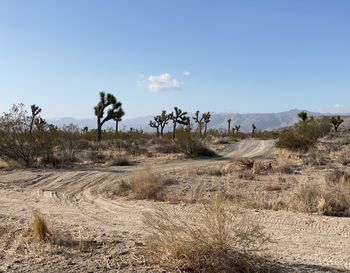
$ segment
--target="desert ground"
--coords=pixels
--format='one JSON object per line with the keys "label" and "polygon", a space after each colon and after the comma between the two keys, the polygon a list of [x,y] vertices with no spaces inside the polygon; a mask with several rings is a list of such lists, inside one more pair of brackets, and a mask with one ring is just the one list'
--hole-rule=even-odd
{"label": "desert ground", "polygon": [[[133,164],[129,166],[116,166],[89,164],[60,169],[48,168],[23,169],[19,168],[2,168],[0,176],[0,272],[169,272],[161,266],[148,263],[143,254],[147,243],[148,232],[144,225],[145,213],[152,213],[160,206],[166,210],[176,210],[184,215],[221,191],[229,200],[238,205],[240,213],[252,223],[257,224],[271,237],[272,241],[268,243],[265,253],[278,267],[278,272],[348,272],[350,268],[350,218],[329,215],[298,206],[289,205],[303,183],[321,184],[328,175],[337,170],[344,172],[350,171],[348,164],[340,162],[340,157],[346,155],[350,147],[350,142],[344,141],[344,137],[331,139],[326,137],[318,143],[317,151],[301,154],[282,151],[275,148],[274,140],[250,139],[236,141],[222,140],[211,143],[211,147],[220,156],[209,158],[189,159],[177,154],[169,154],[150,157],[140,156],[132,159]],[[146,169],[160,176],[165,182],[160,189],[157,200],[136,200],[123,190],[130,177]],[[40,212],[47,220],[52,236],[59,238],[53,243],[37,243],[32,241],[30,233],[30,223],[33,212]],[[255,161],[254,168],[244,168],[251,161]]]}

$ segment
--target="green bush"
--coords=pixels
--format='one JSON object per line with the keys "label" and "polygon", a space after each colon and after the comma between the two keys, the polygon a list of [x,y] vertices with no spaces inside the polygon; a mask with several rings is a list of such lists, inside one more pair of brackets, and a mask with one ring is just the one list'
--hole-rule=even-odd
{"label": "green bush", "polygon": [[300,122],[293,127],[289,129],[285,130],[280,133],[278,141],[276,144],[277,147],[297,151],[306,151],[310,148],[314,146],[319,138],[324,136],[331,131],[331,125],[328,118],[324,117],[319,120],[313,118],[306,122]]}
{"label": "green bush", "polygon": [[0,119],[0,158],[7,160],[12,160],[23,163],[27,167],[32,167],[37,161],[39,157],[50,156],[52,153],[54,142],[50,132],[45,132],[44,128],[41,130],[30,131],[31,118],[25,110],[23,104],[13,106],[9,113],[5,113]]}
{"label": "green bush", "polygon": [[216,153],[205,146],[198,138],[195,134],[188,132],[184,130],[178,129],[176,135],[176,139],[174,140],[167,136],[169,135],[164,134],[163,138],[158,141],[159,146],[158,149],[159,152],[168,153],[182,153],[189,157],[209,157],[216,156]]}

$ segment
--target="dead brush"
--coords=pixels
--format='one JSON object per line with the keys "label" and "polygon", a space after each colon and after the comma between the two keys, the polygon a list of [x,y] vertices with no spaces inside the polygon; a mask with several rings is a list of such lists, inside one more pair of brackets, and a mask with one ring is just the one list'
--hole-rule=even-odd
{"label": "dead brush", "polygon": [[244,169],[251,170],[253,169],[255,162],[254,160],[246,159],[242,159],[239,161],[241,165]]}
{"label": "dead brush", "polygon": [[43,241],[48,238],[48,237],[50,234],[50,232],[46,221],[43,216],[36,212],[34,212],[32,218],[32,226],[33,230],[34,238],[36,241]]}
{"label": "dead brush", "polygon": [[324,182],[320,187],[320,191],[321,193],[318,199],[318,212],[325,215],[333,216],[337,216],[350,217],[350,175],[347,173],[338,171],[334,171],[326,177]]}
{"label": "dead brush", "polygon": [[[182,208],[180,213],[174,209],[170,211],[160,207],[153,213],[148,213],[144,215],[144,222],[147,230],[150,234],[146,250],[146,256],[149,263],[159,265],[169,271],[175,270],[179,272],[194,272],[199,273],[230,272],[234,273],[241,272],[270,272],[265,260],[256,253],[263,250],[269,240],[268,236],[264,233],[260,227],[249,224],[239,217],[238,209],[227,203],[224,199],[219,197],[208,205],[204,205],[195,211],[186,211]],[[192,217],[188,217],[187,213]]]}
{"label": "dead brush", "polygon": [[129,180],[130,190],[129,197],[133,199],[146,199],[161,200],[161,188],[164,186],[165,182],[161,177],[161,176],[156,174],[152,171],[150,167],[146,167],[146,168],[134,174]]}

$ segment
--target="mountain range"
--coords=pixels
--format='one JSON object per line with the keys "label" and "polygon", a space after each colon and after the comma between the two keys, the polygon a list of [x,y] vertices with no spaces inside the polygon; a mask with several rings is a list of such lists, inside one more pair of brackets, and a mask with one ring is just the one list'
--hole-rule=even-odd
{"label": "mountain range", "polygon": [[[296,123],[299,119],[297,114],[303,110],[294,109],[289,111],[274,113],[253,113],[249,114],[229,113],[212,113],[211,121],[208,125],[209,129],[227,130],[228,125],[227,120],[231,118],[231,129],[236,125],[241,125],[241,131],[250,131],[253,123],[255,124],[259,130],[272,130],[290,126]],[[155,130],[149,126],[149,121],[153,119],[153,116],[149,115],[148,116],[126,119],[119,123],[120,130],[125,131],[131,128],[142,130],[146,132],[152,132]],[[96,118],[86,119],[60,118],[58,119],[48,120],[48,122],[60,127],[71,124],[75,124],[81,128],[87,126],[89,129],[96,128]],[[104,125],[104,129],[115,127],[115,121],[109,121]],[[318,116],[323,115],[320,113],[306,111],[309,116]],[[170,123],[166,129],[170,131]],[[194,116],[190,112],[189,116]]]}

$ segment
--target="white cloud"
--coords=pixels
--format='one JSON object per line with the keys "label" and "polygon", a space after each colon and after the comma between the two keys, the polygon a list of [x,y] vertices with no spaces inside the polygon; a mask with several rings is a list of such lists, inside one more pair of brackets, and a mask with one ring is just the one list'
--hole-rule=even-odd
{"label": "white cloud", "polygon": [[188,71],[184,71],[183,74],[185,76],[190,76],[192,74]]}
{"label": "white cloud", "polygon": [[151,75],[148,79],[140,81],[138,81],[138,86],[146,86],[150,91],[155,92],[159,92],[175,90],[180,90],[183,84],[174,78],[168,73],[162,73],[164,74],[156,75]]}

